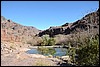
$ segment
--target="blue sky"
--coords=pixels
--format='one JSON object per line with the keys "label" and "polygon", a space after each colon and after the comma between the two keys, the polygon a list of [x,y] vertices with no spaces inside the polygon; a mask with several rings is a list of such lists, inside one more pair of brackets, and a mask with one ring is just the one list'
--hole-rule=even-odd
{"label": "blue sky", "polygon": [[22,25],[29,26],[33,26],[37,28],[37,29],[44,30],[50,27],[51,26],[59,26],[66,23],[66,22],[71,23],[77,21],[79,19],[80,19],[87,14],[91,12],[92,12],[96,11],[99,7],[99,1],[1,1],[1,15],[8,19],[12,19],[11,20]]}

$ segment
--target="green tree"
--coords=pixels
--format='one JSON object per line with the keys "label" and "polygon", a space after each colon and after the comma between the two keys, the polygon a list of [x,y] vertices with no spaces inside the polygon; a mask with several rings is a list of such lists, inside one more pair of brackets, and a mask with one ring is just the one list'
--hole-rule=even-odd
{"label": "green tree", "polygon": [[55,45],[55,39],[54,38],[50,38],[48,41],[48,45],[50,46]]}
{"label": "green tree", "polygon": [[46,35],[42,37],[43,40],[42,45],[46,46],[50,46],[55,45],[55,39],[54,38],[50,38],[50,37]]}
{"label": "green tree", "polygon": [[41,38],[43,39],[42,46],[48,45],[49,36],[47,35],[45,35]]}

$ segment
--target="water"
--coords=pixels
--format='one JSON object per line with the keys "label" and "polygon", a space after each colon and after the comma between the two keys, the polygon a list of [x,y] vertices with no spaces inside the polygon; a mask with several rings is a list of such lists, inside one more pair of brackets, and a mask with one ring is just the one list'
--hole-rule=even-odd
{"label": "water", "polygon": [[54,55],[55,56],[65,56],[67,51],[67,49],[65,48],[55,48],[56,52]]}
{"label": "water", "polygon": [[[54,56],[65,56],[67,51],[67,49],[65,48],[54,48],[55,52],[56,51],[53,55]],[[27,51],[28,54],[41,54],[39,50],[36,49],[38,48],[34,48],[32,49]],[[48,53],[47,55],[49,55]]]}
{"label": "water", "polygon": [[35,48],[32,49],[27,51],[28,54],[38,54],[40,52]]}

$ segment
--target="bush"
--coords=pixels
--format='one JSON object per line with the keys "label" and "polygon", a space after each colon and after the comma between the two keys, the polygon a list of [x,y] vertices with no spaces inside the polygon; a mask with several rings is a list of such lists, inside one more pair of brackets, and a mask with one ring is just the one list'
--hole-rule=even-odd
{"label": "bush", "polygon": [[48,45],[50,46],[55,45],[55,42],[54,38],[50,38],[48,41]]}
{"label": "bush", "polygon": [[42,43],[42,38],[40,37],[33,36],[33,38],[27,41],[27,44],[30,44],[31,46],[40,45],[41,41]]}
{"label": "bush", "polygon": [[71,59],[70,62],[72,62],[74,65],[76,61],[75,58],[76,54],[76,50],[73,46],[73,48],[68,48],[67,53],[65,54],[69,55],[70,59]]}
{"label": "bush", "polygon": [[77,51],[78,58],[77,59],[77,65],[83,66],[84,65],[94,66],[99,65],[99,37],[95,36],[97,37],[95,37],[91,39],[90,37],[89,41],[88,41],[86,46],[83,46],[79,49]]}
{"label": "bush", "polygon": [[[71,57],[71,61],[75,64],[81,66],[86,66],[84,65],[88,66],[87,65],[91,66],[95,66],[99,65],[99,37],[97,36],[93,36],[95,37],[89,37],[85,38],[82,42],[78,42],[77,40],[77,44],[78,46],[79,44],[78,49],[71,47],[73,48],[69,48],[67,52],[70,57]],[[70,42],[69,45],[70,47]],[[77,55],[77,59],[76,57]],[[80,41],[80,40],[79,39],[79,41]]]}
{"label": "bush", "polygon": [[54,38],[50,38],[50,37],[46,35],[42,37],[43,41],[41,45],[44,46],[50,46],[55,45],[55,39]]}
{"label": "bush", "polygon": [[42,47],[38,47],[38,50],[41,54],[46,55],[51,54],[49,55],[54,55],[56,52],[54,48],[50,48]]}

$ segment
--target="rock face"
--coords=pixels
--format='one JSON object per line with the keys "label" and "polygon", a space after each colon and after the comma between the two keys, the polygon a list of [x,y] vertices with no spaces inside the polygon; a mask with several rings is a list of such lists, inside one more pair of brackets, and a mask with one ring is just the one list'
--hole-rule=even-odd
{"label": "rock face", "polygon": [[95,32],[99,33],[99,9],[95,12],[93,12],[86,15],[86,16],[79,20],[73,23],[69,23],[71,24],[67,23],[61,26],[55,27],[50,27],[49,29],[39,32],[39,34],[37,35],[41,36],[47,34],[51,36],[52,37],[59,34],[64,34],[65,35],[77,32],[88,31],[90,32],[94,30]]}
{"label": "rock face", "polygon": [[29,26],[23,26],[12,21],[13,20],[8,20],[2,16],[1,17],[1,41],[5,41],[12,42],[10,41],[17,42],[25,42],[30,39],[33,38],[31,37],[39,33],[40,30],[36,29],[35,27]]}
{"label": "rock face", "polygon": [[88,14],[81,19],[76,21],[77,22],[70,23],[66,23],[63,25],[54,27],[50,27],[50,28],[43,31],[41,31],[35,28],[36,27],[28,26],[23,26],[12,21],[13,20],[8,20],[2,16],[1,17],[1,41],[14,42],[20,42],[25,43],[29,42],[30,45],[30,42],[35,43],[33,44],[37,45],[37,43],[41,43],[42,41],[41,35],[42,36],[46,34],[47,34],[51,37],[54,37],[57,43],[62,43],[67,41],[65,40],[69,40],[70,37],[71,39],[71,35],[74,34],[82,32],[83,34],[88,32],[89,33],[95,34],[99,34],[99,9],[95,12],[93,12]]}

